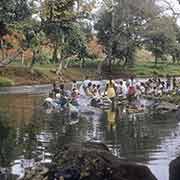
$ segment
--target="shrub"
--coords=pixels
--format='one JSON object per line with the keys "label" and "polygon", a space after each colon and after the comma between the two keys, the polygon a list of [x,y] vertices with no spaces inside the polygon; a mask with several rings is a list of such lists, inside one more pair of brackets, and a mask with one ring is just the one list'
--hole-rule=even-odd
{"label": "shrub", "polygon": [[0,77],[0,87],[7,86],[11,86],[15,84],[13,80],[3,77]]}
{"label": "shrub", "polygon": [[36,63],[43,64],[50,64],[51,62],[51,56],[48,52],[44,51],[42,51],[39,55],[36,61]]}

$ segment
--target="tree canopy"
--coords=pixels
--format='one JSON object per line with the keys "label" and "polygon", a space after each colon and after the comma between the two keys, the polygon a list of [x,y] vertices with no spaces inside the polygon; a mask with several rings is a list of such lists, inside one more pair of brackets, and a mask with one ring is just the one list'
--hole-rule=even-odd
{"label": "tree canopy", "polygon": [[130,0],[128,1],[122,0],[118,1],[104,1],[105,5],[100,9],[97,22],[96,21],[95,27],[99,40],[105,47],[106,58],[108,66],[110,69],[113,59],[119,59],[124,61],[124,65],[134,65],[135,53],[136,49],[141,48],[146,48],[154,54],[157,63],[157,59],[161,57],[165,54],[169,54],[173,56],[178,54],[179,46],[177,39],[176,32],[179,27],[177,26],[175,17],[164,15],[163,8],[158,5],[155,0]]}
{"label": "tree canopy", "polygon": [[31,15],[32,11],[31,10],[30,3],[29,5],[28,0],[1,0],[0,3],[0,22],[7,23],[13,23],[15,21],[19,21],[23,20]]}
{"label": "tree canopy", "polygon": [[[171,56],[175,63],[180,57],[179,49],[180,51],[180,32],[179,27],[177,24],[177,14],[167,15],[162,7],[158,4],[158,0],[103,0],[101,6],[96,7],[97,0],[45,0],[41,1],[37,0],[2,0],[0,3],[0,34],[2,59],[1,64],[5,64],[3,62],[11,62],[6,60],[3,50],[6,43],[3,37],[13,31],[21,34],[21,53],[26,49],[31,49],[34,58],[32,64],[38,59],[38,53],[43,42],[48,42],[53,53],[52,54],[51,62],[54,63],[65,64],[65,59],[75,55],[82,60],[87,54],[87,43],[95,36],[102,48],[106,57],[104,61],[110,72],[112,69],[112,63],[120,62],[125,66],[133,66],[135,62],[135,54],[137,49],[143,48],[149,50],[154,55],[156,64],[159,59],[164,59],[165,56]],[[169,3],[164,0],[163,1],[171,8]],[[95,9],[96,13],[91,12]]]}
{"label": "tree canopy", "polygon": [[119,1],[114,1],[115,5],[111,5],[110,7],[103,7],[103,9],[99,16],[98,20],[95,27],[98,32],[98,36],[100,40],[106,48],[106,53],[108,57],[108,61],[111,62],[112,58],[116,58],[125,59],[125,64],[133,64],[134,58],[134,53],[137,47],[141,46],[143,41],[143,37],[146,31],[147,24],[153,19],[159,15],[160,11],[159,7],[152,0],[146,1],[146,0],[126,1],[121,0]]}

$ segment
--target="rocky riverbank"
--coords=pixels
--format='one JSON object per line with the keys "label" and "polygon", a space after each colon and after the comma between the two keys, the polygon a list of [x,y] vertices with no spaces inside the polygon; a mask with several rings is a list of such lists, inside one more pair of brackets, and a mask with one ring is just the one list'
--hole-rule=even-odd
{"label": "rocky riverbank", "polygon": [[104,144],[96,143],[83,143],[79,144],[73,144],[65,145],[55,156],[52,165],[41,165],[32,170],[27,172],[25,176],[24,180],[55,180],[59,179],[72,180],[131,180],[157,180],[156,178],[146,166],[125,160],[119,159],[112,154]]}
{"label": "rocky riverbank", "polygon": [[157,96],[159,97],[151,96],[145,96],[145,95],[142,97],[148,100],[153,101],[153,102],[150,108],[153,112],[157,112],[161,113],[172,112],[179,111],[180,109],[180,95],[179,95],[167,94],[169,95]]}
{"label": "rocky riverbank", "polygon": [[156,101],[160,100],[162,102],[166,102],[178,105],[179,103],[180,105],[180,95],[174,94],[166,94],[168,95],[158,96],[159,97],[154,96],[146,95],[148,96],[144,95],[144,98],[151,100],[155,100]]}

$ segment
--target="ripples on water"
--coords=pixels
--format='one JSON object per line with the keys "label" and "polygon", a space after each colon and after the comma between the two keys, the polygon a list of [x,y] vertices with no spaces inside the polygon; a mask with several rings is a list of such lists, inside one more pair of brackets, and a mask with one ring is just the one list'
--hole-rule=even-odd
{"label": "ripples on water", "polygon": [[168,180],[168,165],[170,161],[180,154],[180,125],[174,113],[162,116],[146,114],[129,115],[122,113],[120,109],[115,112],[105,111],[104,112],[98,111],[98,113],[92,115],[88,114],[81,117],[80,118],[78,123],[71,123],[60,113],[45,114],[41,108],[41,104],[43,100],[43,95],[34,96],[32,95],[2,95],[0,98],[0,167],[11,167],[14,174],[23,174],[24,168],[31,166],[35,162],[44,161],[51,161],[51,156],[55,153],[57,149],[61,148],[63,144],[70,142],[81,142],[89,140],[92,141],[105,143],[116,156],[138,162],[148,165],[159,180]]}

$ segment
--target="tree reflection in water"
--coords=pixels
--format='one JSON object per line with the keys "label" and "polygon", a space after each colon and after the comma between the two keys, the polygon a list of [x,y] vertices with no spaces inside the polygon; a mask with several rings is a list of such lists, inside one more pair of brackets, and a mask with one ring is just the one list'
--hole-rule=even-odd
{"label": "tree reflection in water", "polygon": [[0,166],[3,167],[9,167],[10,164],[14,156],[16,151],[15,152],[16,138],[16,129],[9,126],[9,122],[7,120],[7,114],[3,113],[1,113],[0,116]]}

